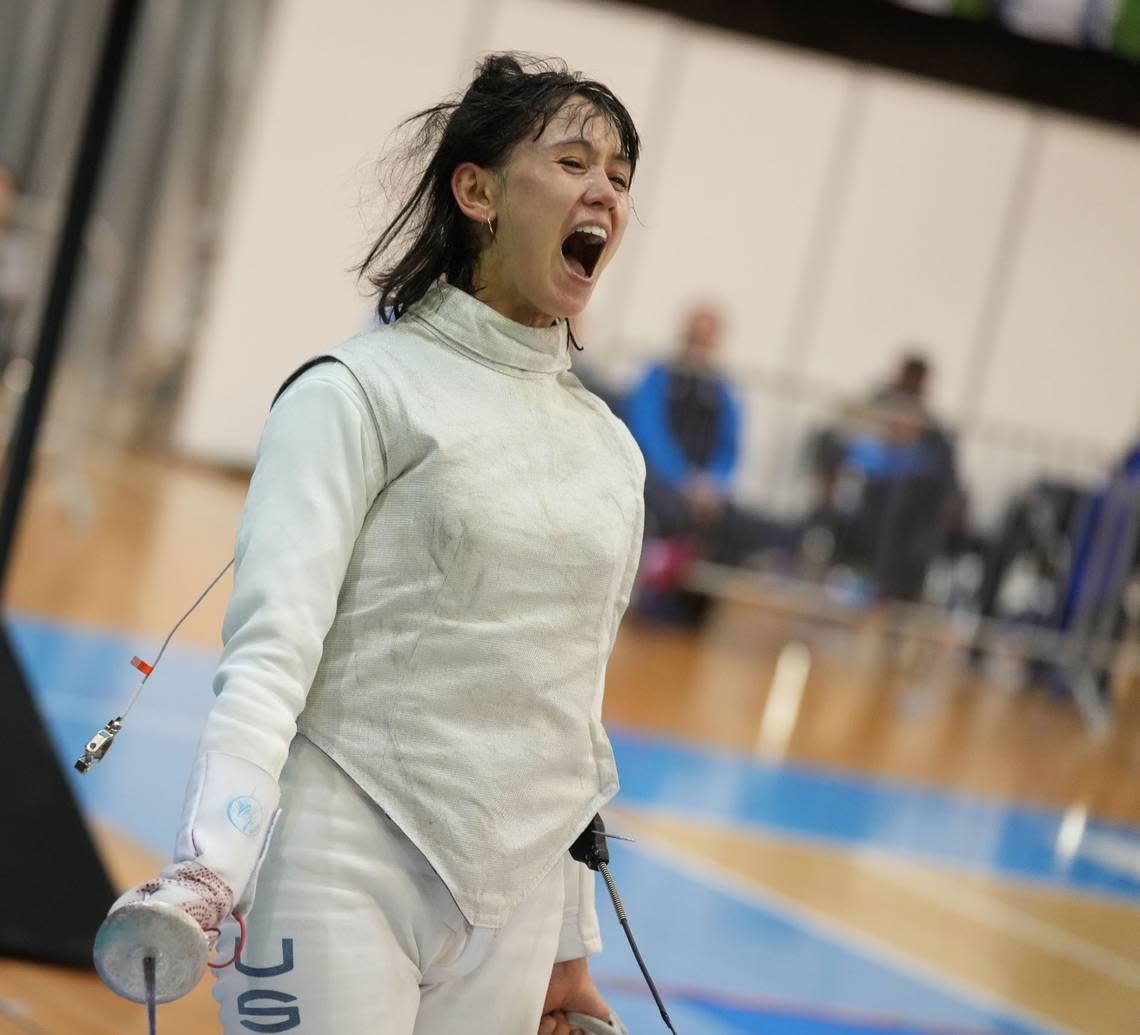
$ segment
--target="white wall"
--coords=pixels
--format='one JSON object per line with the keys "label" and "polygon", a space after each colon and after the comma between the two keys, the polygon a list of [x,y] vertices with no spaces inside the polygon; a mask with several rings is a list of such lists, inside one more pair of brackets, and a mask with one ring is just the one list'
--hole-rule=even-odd
{"label": "white wall", "polygon": [[637,209],[648,227],[635,245],[638,274],[631,284],[616,334],[637,354],[658,352],[671,342],[683,311],[699,298],[721,302],[731,329],[725,356],[735,366],[753,371],[781,363],[833,144],[838,134],[852,74],[844,65],[733,35],[687,27],[672,73],[677,83],[673,101],[657,129],[663,137],[646,175],[656,178],[650,198]]}
{"label": "white wall", "polygon": [[575,67],[612,84],[633,111],[646,143],[633,193],[639,218],[598,290],[583,331],[590,360],[619,380],[671,346],[680,315],[694,299],[720,300],[729,318],[725,357],[750,399],[743,493],[762,503],[787,494],[799,443],[817,410],[780,401],[765,387],[773,379],[807,388],[817,400],[862,393],[885,376],[902,346],[920,344],[935,360],[934,400],[942,415],[965,426],[967,460],[994,508],[1009,479],[988,459],[995,450],[972,439],[1000,424],[1021,434],[1012,463],[1024,472],[1068,438],[1066,468],[1087,471],[1124,442],[1140,423],[1140,349],[1134,339],[1133,298],[1140,269],[1140,135],[1037,112],[1017,103],[696,26],[639,8],[561,0],[431,0],[396,7],[365,0],[280,0],[223,234],[224,250],[179,423],[178,443],[185,452],[215,460],[249,463],[267,403],[293,365],[357,329],[368,317],[348,269],[379,220],[371,180],[387,131],[402,117],[463,84],[480,53],[507,48],[562,55]]}
{"label": "white wall", "polygon": [[891,369],[901,344],[913,342],[930,355],[936,373],[931,386],[934,405],[954,417],[985,291],[993,270],[1005,212],[1030,116],[1021,107],[918,80],[877,73],[869,77],[861,129],[844,186],[846,199],[838,218],[826,273],[818,285],[818,303],[812,333],[802,344],[801,367],[808,376],[833,389],[858,384]]}
{"label": "white wall", "polygon": [[1120,443],[1140,425],[1140,138],[1056,116],[1045,120],[1039,167],[1033,181],[1025,236],[1014,267],[991,361],[981,391],[979,407],[982,417],[1062,430],[1108,444]]}
{"label": "white wall", "polygon": [[374,163],[390,131],[405,116],[459,87],[466,23],[454,13],[466,6],[445,0],[420,0],[415,4],[386,4],[368,0],[281,0],[277,5],[221,237],[221,255],[176,431],[178,447],[189,454],[226,463],[249,464],[268,405],[281,382],[302,360],[348,337],[367,322],[370,308],[347,270],[363,256],[375,204]]}

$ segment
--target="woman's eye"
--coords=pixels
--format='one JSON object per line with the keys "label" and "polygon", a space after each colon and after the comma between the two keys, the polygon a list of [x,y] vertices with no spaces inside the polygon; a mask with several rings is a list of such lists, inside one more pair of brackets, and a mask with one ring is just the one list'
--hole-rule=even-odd
{"label": "woman's eye", "polygon": [[578,170],[583,170],[585,167],[578,159],[562,159],[559,163],[565,167],[572,168]]}
{"label": "woman's eye", "polygon": [[623,191],[628,190],[628,183],[622,176],[613,176],[609,178],[616,188]]}

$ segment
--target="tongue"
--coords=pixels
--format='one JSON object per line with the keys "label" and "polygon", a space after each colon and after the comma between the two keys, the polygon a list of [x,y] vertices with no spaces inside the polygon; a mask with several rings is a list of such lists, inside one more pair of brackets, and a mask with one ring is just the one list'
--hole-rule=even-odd
{"label": "tongue", "polygon": [[570,256],[565,256],[565,262],[571,270],[581,276],[585,277],[586,273],[585,269],[581,261],[574,257]]}

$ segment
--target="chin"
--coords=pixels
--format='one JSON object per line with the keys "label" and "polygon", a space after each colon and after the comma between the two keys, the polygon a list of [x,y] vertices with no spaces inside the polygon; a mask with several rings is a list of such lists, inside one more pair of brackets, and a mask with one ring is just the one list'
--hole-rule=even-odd
{"label": "chin", "polygon": [[533,281],[519,292],[523,297],[529,299],[529,305],[536,311],[556,319],[574,318],[582,314],[591,300],[597,281],[597,275],[588,282],[567,278],[560,269],[556,269],[539,281]]}
{"label": "chin", "polygon": [[568,304],[561,307],[561,311],[556,315],[560,318],[567,319],[578,317],[588,308],[589,298],[574,304]]}
{"label": "chin", "polygon": [[592,297],[593,284],[587,290],[561,291],[553,293],[550,302],[550,306],[545,310],[556,318],[564,319],[577,317],[585,311]]}

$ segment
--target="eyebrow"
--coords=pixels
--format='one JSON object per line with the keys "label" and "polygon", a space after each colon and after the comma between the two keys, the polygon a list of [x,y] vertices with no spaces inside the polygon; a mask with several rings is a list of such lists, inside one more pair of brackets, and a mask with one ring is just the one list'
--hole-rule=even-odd
{"label": "eyebrow", "polygon": [[[568,145],[580,145],[591,151],[596,151],[595,145],[589,139],[579,134],[578,136],[568,137],[551,142],[548,148],[553,149]],[[630,158],[623,152],[619,152],[613,155],[613,159],[627,164],[631,164]]]}

